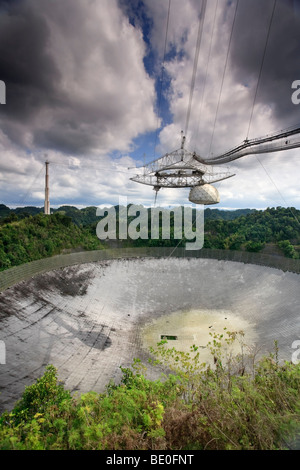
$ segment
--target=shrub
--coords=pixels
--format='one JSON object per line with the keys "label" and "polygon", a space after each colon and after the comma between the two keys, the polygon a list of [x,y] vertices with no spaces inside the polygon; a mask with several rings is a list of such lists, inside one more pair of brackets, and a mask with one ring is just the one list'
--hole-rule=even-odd
{"label": "shrub", "polygon": [[298,258],[298,254],[295,249],[293,245],[291,244],[289,240],[282,240],[284,241],[279,241],[278,244],[279,247],[283,252],[286,257],[297,259]]}
{"label": "shrub", "polygon": [[262,250],[264,248],[265,244],[266,243],[260,242],[250,241],[245,244],[245,246],[246,250],[250,252],[258,252]]}
{"label": "shrub", "polygon": [[[5,411],[0,420],[0,449],[19,449],[124,450],[176,450],[206,449],[269,450],[290,448],[292,440],[299,429],[300,393],[300,364],[285,363],[279,366],[277,344],[274,353],[257,361],[254,353],[244,354],[243,333],[225,331],[222,335],[214,334],[207,346],[211,351],[212,364],[201,363],[198,346],[193,345],[189,353],[184,353],[168,347],[168,342],[162,341],[153,352],[151,363],[164,366],[170,372],[157,380],[146,379],[146,369],[137,358],[130,368],[121,368],[123,374],[121,384],[109,383],[104,394],[91,392],[73,398],[58,381],[56,369],[52,366],[48,366],[43,376],[34,384],[26,388],[24,394],[11,413]],[[241,354],[233,357],[225,352],[224,345],[229,345],[238,340],[242,343]]]}

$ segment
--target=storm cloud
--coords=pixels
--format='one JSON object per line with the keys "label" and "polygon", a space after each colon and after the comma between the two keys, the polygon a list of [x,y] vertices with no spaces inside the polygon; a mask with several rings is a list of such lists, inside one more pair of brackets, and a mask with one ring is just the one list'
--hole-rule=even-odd
{"label": "storm cloud", "polygon": [[256,99],[256,103],[262,103],[269,106],[272,110],[274,119],[284,126],[288,127],[299,123],[299,110],[291,101],[292,92],[291,87],[293,81],[299,78],[300,74],[299,60],[300,56],[300,0],[288,0],[266,1],[254,0],[250,2],[246,0],[240,0],[238,8],[236,26],[234,33],[231,51],[231,61],[235,79],[240,83],[246,86],[252,86],[255,91],[259,79]]}
{"label": "storm cloud", "polygon": [[[88,1],[74,0],[26,0],[7,3],[0,15],[0,77],[7,85],[7,106],[0,108],[1,128],[13,142],[30,147],[57,149],[65,153],[78,154],[95,151],[129,150],[132,139],[141,133],[153,130],[157,122],[154,110],[155,97],[153,81],[146,72],[143,63],[145,50],[140,31],[132,27],[127,19],[120,11],[115,0]],[[139,118],[143,113],[143,121]]]}

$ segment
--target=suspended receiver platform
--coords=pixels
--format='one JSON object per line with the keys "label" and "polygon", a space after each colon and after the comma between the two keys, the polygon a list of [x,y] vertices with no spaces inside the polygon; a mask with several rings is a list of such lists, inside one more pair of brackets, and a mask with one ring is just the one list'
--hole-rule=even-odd
{"label": "suspended receiver platform", "polygon": [[190,187],[191,189],[189,196],[189,201],[199,204],[214,204],[220,201],[219,195],[217,190],[212,184],[229,178],[235,176],[228,169],[224,170],[214,164],[223,165],[250,154],[255,154],[275,152],[300,147],[300,128],[296,127],[260,138],[250,140],[246,139],[242,144],[222,154],[204,159],[195,152],[188,151],[184,146],[185,142],[185,138],[182,132],[181,148],[166,154],[150,163],[141,167],[141,173],[129,179],[139,183],[152,186],[157,193],[160,188],[181,188]]}

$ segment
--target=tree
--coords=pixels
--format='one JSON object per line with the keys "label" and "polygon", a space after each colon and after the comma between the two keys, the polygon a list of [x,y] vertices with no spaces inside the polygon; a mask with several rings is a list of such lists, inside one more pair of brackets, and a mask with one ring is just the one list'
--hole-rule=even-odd
{"label": "tree", "polygon": [[265,244],[265,243],[254,241],[248,241],[245,246],[245,249],[250,252],[258,252],[260,251],[264,248]]}
{"label": "tree", "polygon": [[285,256],[289,257],[290,258],[296,259],[299,257],[297,252],[296,252],[294,247],[290,242],[289,240],[282,240],[284,241],[279,241],[278,244],[279,248],[284,252]]}

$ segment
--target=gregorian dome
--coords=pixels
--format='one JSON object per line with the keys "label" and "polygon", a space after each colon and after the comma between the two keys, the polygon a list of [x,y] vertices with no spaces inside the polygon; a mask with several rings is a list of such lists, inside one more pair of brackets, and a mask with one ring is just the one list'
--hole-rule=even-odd
{"label": "gregorian dome", "polygon": [[189,201],[196,204],[201,204],[205,205],[214,204],[220,202],[220,199],[218,191],[215,187],[209,184],[203,184],[205,185],[200,185],[192,187],[189,194]]}

